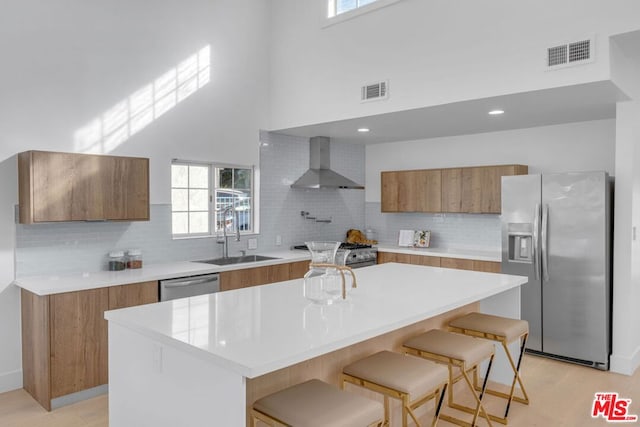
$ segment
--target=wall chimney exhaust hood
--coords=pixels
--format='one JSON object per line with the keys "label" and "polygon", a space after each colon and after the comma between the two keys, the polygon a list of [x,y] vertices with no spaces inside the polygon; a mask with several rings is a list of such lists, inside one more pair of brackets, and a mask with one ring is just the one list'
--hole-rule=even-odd
{"label": "wall chimney exhaust hood", "polygon": [[365,189],[363,186],[335,172],[330,169],[330,139],[327,137],[318,136],[310,138],[310,168],[296,181],[290,186],[294,188],[317,189],[321,188],[338,189]]}

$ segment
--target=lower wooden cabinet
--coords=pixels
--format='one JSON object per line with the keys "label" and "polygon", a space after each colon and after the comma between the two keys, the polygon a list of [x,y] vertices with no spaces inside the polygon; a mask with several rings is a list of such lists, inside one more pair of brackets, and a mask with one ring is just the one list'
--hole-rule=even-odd
{"label": "lower wooden cabinet", "polygon": [[39,296],[23,289],[21,294],[22,306],[23,387],[46,409],[51,411],[51,400],[63,396],[102,385],[108,383],[108,356],[107,323],[103,316],[106,310],[129,307],[158,301],[158,283],[154,281],[44,296]]}
{"label": "lower wooden cabinet", "polygon": [[228,271],[220,273],[220,290],[224,291],[260,285],[294,279],[302,278],[308,270],[309,261],[300,261],[291,263],[279,264],[268,266],[258,267]]}
{"label": "lower wooden cabinet", "polygon": [[473,260],[473,271],[489,272],[496,273],[501,273],[501,262],[483,261]]}
{"label": "lower wooden cabinet", "polygon": [[303,278],[305,274],[309,271],[309,267],[310,261],[301,261],[297,262],[289,263],[289,280],[298,279]]}
{"label": "lower wooden cabinet", "polygon": [[405,263],[410,264],[467,270],[487,272],[501,273],[501,264],[498,262],[485,261],[466,259],[443,257],[420,255],[414,255],[391,252],[378,252],[378,264],[389,262]]}
{"label": "lower wooden cabinet", "polygon": [[427,266],[440,267],[441,265],[441,261],[440,257],[425,256],[419,255],[411,255],[410,258],[411,264]]}
{"label": "lower wooden cabinet", "polygon": [[104,312],[109,309],[109,288],[102,288],[93,290],[57,294],[49,296],[50,320],[50,353],[51,399],[108,383],[107,323],[103,316]]}
{"label": "lower wooden cabinet", "polygon": [[126,285],[114,286],[109,288],[109,310],[111,310],[152,303],[158,302],[159,298],[158,287],[158,281],[150,281]]}
{"label": "lower wooden cabinet", "polygon": [[401,253],[389,252],[378,252],[377,262],[380,264],[390,262],[430,266],[440,267],[440,258],[436,257],[419,255],[414,255]]}

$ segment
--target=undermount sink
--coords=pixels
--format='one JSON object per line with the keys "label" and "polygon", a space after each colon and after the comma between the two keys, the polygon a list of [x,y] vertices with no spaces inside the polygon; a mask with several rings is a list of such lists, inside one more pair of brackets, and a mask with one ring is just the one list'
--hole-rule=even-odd
{"label": "undermount sink", "polygon": [[276,257],[272,257],[259,255],[247,255],[243,256],[237,256],[225,258],[217,258],[208,260],[196,261],[198,262],[219,265],[228,265],[233,264],[248,263],[262,261],[280,259]]}

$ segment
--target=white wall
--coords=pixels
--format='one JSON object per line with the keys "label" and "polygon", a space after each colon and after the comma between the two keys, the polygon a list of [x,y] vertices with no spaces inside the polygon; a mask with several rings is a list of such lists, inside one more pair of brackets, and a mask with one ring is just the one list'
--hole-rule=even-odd
{"label": "white wall", "polygon": [[[284,129],[297,126],[512,93],[609,79],[608,35],[640,28],[640,3],[634,0],[562,2],[546,0],[527,3],[502,0],[488,2],[436,0],[402,0],[389,6],[325,28],[327,0],[280,0],[273,3],[273,29],[271,91],[271,129]],[[587,65],[550,72],[544,71],[546,48],[562,42],[573,41],[596,35],[596,61]],[[390,98],[385,101],[360,103],[360,88],[364,83],[390,79]]]}
{"label": "white wall", "polygon": [[380,202],[380,172],[386,170],[420,169],[499,164],[528,164],[530,173],[542,173],[587,170],[605,170],[612,175],[614,171],[615,120],[593,121],[497,132],[430,139],[426,140],[370,145],[366,147],[366,202]]}
{"label": "white wall", "polygon": [[[151,161],[151,203],[170,203],[169,165],[172,158],[198,159],[255,165],[259,159],[259,129],[266,127],[268,70],[269,20],[268,0],[191,0],[187,2],[168,0],[143,1],[121,0],[90,2],[79,0],[4,0],[0,17],[0,49],[3,65],[0,69],[0,165],[2,179],[0,186],[0,230],[10,230],[13,222],[12,206],[17,202],[15,164],[10,158],[18,152],[34,149],[62,151],[86,151],[77,140],[76,133],[95,121],[104,123],[105,115],[110,109],[205,47],[210,45],[211,81],[114,149],[99,146],[89,151],[149,157]],[[0,263],[3,267],[0,279],[0,392],[11,385],[11,373],[20,368],[20,346],[18,325],[19,299],[16,289],[6,288],[13,277],[13,236],[3,234],[0,243]]]}
{"label": "white wall", "polygon": [[[611,359],[611,368],[618,372],[630,374],[640,366],[640,329],[635,326],[640,324],[640,312],[637,308],[637,303],[640,299],[640,266],[637,260],[640,256],[640,207],[640,32],[622,35],[612,39],[612,75],[615,83],[634,99],[628,102],[619,103],[617,107],[616,130],[616,183],[614,245],[613,338],[613,353]],[[634,239],[634,228],[636,235]]]}

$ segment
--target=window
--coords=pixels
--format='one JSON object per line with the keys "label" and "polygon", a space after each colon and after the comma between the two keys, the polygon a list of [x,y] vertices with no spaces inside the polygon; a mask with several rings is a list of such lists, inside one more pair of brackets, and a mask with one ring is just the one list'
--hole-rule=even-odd
{"label": "window", "polygon": [[377,1],[378,0],[330,0],[330,8],[329,17],[338,15],[358,8]]}
{"label": "window", "polygon": [[345,21],[360,15],[366,13],[382,8],[400,1],[401,0],[328,0],[328,13],[327,15],[328,21],[324,26],[329,26],[339,22]]}
{"label": "window", "polygon": [[252,167],[229,166],[173,161],[171,171],[172,231],[173,237],[188,237],[207,236],[225,231],[232,233],[238,228],[242,233],[246,234],[255,232],[253,193],[254,185],[254,172]]}

